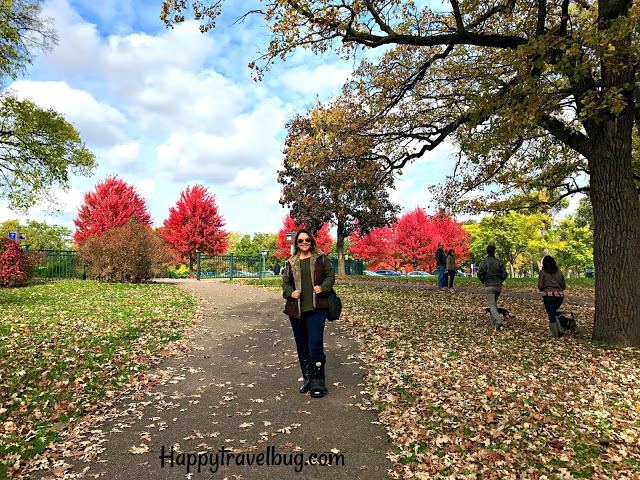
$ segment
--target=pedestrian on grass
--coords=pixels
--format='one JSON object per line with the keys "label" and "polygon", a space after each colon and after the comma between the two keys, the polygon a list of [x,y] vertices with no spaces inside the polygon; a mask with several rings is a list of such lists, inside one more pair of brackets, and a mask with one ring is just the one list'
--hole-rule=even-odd
{"label": "pedestrian on grass", "polygon": [[453,249],[450,249],[447,254],[446,261],[446,268],[448,275],[448,288],[453,288],[454,278],[456,274],[456,269],[457,269],[455,261],[455,253]]}
{"label": "pedestrian on grass", "polygon": [[544,306],[549,318],[550,331],[553,338],[559,338],[564,334],[563,330],[556,313],[562,304],[564,299],[564,292],[566,285],[564,277],[562,273],[558,268],[555,259],[551,256],[545,256],[542,263],[542,268],[539,273],[538,288],[542,293]]}
{"label": "pedestrian on grass", "polygon": [[442,243],[438,243],[438,248],[435,253],[435,258],[437,267],[438,277],[438,288],[442,288],[447,286],[446,273],[446,259]]}
{"label": "pedestrian on grass", "polygon": [[298,357],[304,380],[300,388],[301,393],[309,392],[313,398],[322,398],[327,391],[325,384],[325,366],[326,358],[323,347],[323,336],[328,304],[328,296],[335,282],[334,271],[330,260],[319,248],[309,230],[302,229],[297,232],[294,243],[294,253],[286,262],[282,279],[283,297],[287,300],[284,312],[289,316],[296,344]]}
{"label": "pedestrian on grass", "polygon": [[275,266],[274,264],[273,271],[274,275],[279,275],[281,270],[281,268],[278,262],[276,260]]}
{"label": "pedestrian on grass", "polygon": [[497,308],[497,301],[502,289],[502,283],[507,277],[507,275],[505,263],[495,257],[495,251],[496,249],[494,245],[489,245],[486,250],[487,256],[481,263],[479,267],[477,276],[484,286],[487,299],[490,311],[492,323],[499,332],[503,327],[503,323]]}

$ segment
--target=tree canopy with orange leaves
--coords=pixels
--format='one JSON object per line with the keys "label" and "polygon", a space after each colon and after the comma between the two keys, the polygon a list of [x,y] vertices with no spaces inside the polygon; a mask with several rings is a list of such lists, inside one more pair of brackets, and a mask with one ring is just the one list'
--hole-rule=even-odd
{"label": "tree canopy with orange leaves", "polygon": [[[461,150],[454,171],[438,197],[447,204],[460,204],[459,195],[493,186],[486,194],[466,199],[469,209],[528,208],[541,204],[553,204],[572,194],[588,191],[594,208],[594,259],[596,274],[596,309],[593,338],[620,345],[640,345],[640,257],[634,253],[640,233],[640,163],[634,161],[632,136],[640,129],[640,3],[632,0],[497,0],[491,3],[478,0],[449,0],[435,9],[424,3],[399,0],[267,0],[245,13],[262,15],[272,34],[268,48],[252,66],[260,77],[276,60],[284,59],[300,48],[354,59],[364,49],[384,49],[376,60],[364,59],[349,90],[366,104],[372,120],[369,133],[396,143],[388,160],[392,168],[400,168],[449,140]],[[222,10],[223,1],[165,0],[161,17],[169,26],[184,19],[183,11],[192,6],[204,32],[212,27]],[[551,194],[542,198],[536,193],[542,186]],[[616,262],[610,262],[611,251],[616,253]],[[627,275],[619,275],[621,265]]]}

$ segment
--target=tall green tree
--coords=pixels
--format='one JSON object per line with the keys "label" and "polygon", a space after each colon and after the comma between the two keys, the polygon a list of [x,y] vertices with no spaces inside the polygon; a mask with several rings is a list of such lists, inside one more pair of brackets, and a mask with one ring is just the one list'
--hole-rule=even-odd
{"label": "tall green tree", "polygon": [[[28,220],[21,225],[20,231],[26,234],[26,240],[21,244],[28,244],[30,250],[68,250],[72,248],[72,232],[69,228],[55,224],[50,226],[47,222],[39,222],[32,220]],[[0,238],[7,238],[9,232],[15,232],[18,227],[19,221],[15,219],[5,221],[0,224]]]}
{"label": "tall green tree", "polygon": [[278,250],[276,245],[277,239],[277,234],[254,233],[253,238],[247,234],[240,239],[235,246],[234,251],[234,255],[245,256],[250,256],[254,257],[262,255],[262,251],[266,249],[267,253],[265,259],[264,270],[271,270],[275,264],[277,259],[274,255]]}
{"label": "tall green tree", "polygon": [[522,267],[532,260],[540,260],[542,250],[547,247],[547,243],[540,233],[545,226],[543,215],[526,215],[513,212],[503,214],[484,217],[478,223],[470,223],[463,226],[471,236],[472,242],[469,248],[477,262],[486,257],[486,247],[491,244],[496,245],[496,255],[509,264],[512,277]]}
{"label": "tall green tree", "polygon": [[[88,150],[72,125],[53,109],[42,109],[29,100],[20,100],[6,89],[0,92],[0,198],[7,198],[10,208],[25,211],[38,200],[43,200],[55,208],[56,199],[53,187],[69,188],[69,174],[88,175],[96,165],[95,156]],[[49,26],[49,21],[41,16],[41,0],[0,0],[0,85],[8,78],[13,79],[25,72],[35,50],[48,50],[56,41],[55,33]]]}
{"label": "tall green tree", "polygon": [[[429,2],[366,0],[266,0],[250,12],[262,13],[273,36],[260,62],[252,65],[260,76],[275,60],[284,59],[300,46],[319,53],[334,52],[348,59],[364,48],[385,48],[378,61],[364,61],[354,82],[374,119],[379,121],[372,133],[405,144],[392,159],[398,168],[452,139],[462,151],[449,183],[453,195],[441,195],[442,200],[460,198],[455,192],[477,190],[493,184],[484,201],[480,196],[468,203],[473,209],[504,208],[503,199],[518,191],[516,207],[534,206],[527,194],[541,185],[556,191],[551,201],[589,189],[594,211],[594,260],[596,271],[596,307],[593,338],[618,345],[640,345],[640,259],[634,248],[640,235],[638,184],[640,173],[632,160],[632,131],[640,127],[640,34],[640,4],[633,0],[498,0],[492,3],[478,0],[451,0],[432,9]],[[213,26],[224,2],[215,0],[189,2],[165,0],[161,18],[170,25],[183,20],[187,3],[193,7],[205,31]],[[611,249],[617,252],[617,262],[609,262]],[[588,176],[588,182],[580,184],[580,176]]]}
{"label": "tall green tree", "polygon": [[5,78],[15,79],[21,74],[25,73],[28,65],[32,63],[34,50],[49,51],[57,41],[57,35],[50,25],[49,19],[43,18],[41,14],[41,8],[42,0],[0,0],[0,78],[4,84]]}
{"label": "tall green tree", "polygon": [[[570,217],[560,221],[558,225],[554,227],[551,233],[555,237],[555,241],[550,251],[561,268],[566,271],[570,269],[575,273],[583,272],[585,268],[593,267],[593,233],[588,225],[578,226],[577,222],[574,218]],[[615,258],[616,254],[611,257]]]}
{"label": "tall green tree", "polygon": [[333,102],[328,108],[318,103],[304,116],[299,115],[287,123],[288,135],[285,144],[283,169],[279,171],[278,180],[283,186],[280,204],[290,207],[292,216],[301,220],[317,231],[324,223],[332,223],[337,229],[336,247],[339,274],[345,275],[344,242],[357,229],[364,234],[373,228],[391,224],[400,208],[390,202],[388,190],[394,188],[394,178],[392,174],[385,172],[377,162],[371,159],[376,144],[371,140],[359,139],[344,134],[350,113],[345,110],[342,102]]}

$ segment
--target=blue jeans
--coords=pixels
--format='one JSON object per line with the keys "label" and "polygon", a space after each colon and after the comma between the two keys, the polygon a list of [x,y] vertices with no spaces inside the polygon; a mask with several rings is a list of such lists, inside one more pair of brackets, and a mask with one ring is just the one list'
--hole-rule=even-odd
{"label": "blue jeans", "polygon": [[296,344],[297,351],[300,356],[304,356],[308,351],[312,358],[324,358],[323,341],[323,335],[326,318],[326,309],[316,309],[309,312],[303,312],[300,320],[290,317],[290,320]]}
{"label": "blue jeans", "polygon": [[439,266],[437,267],[438,275],[438,287],[446,287],[447,285],[447,277],[448,275],[446,270],[444,266]]}
{"label": "blue jeans", "polygon": [[556,323],[556,312],[562,304],[564,299],[563,297],[551,296],[543,296],[543,300],[545,308],[549,318],[550,323]]}
{"label": "blue jeans", "polygon": [[497,301],[502,289],[501,285],[496,287],[485,287],[485,292],[490,311],[491,316],[491,320],[495,327],[499,327],[503,324],[502,319],[497,309]]}

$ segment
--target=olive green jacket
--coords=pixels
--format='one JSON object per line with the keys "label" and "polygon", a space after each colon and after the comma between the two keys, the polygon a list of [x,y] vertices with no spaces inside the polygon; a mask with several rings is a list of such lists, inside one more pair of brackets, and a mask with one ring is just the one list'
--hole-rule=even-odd
{"label": "olive green jacket", "polygon": [[[317,246],[311,253],[310,262],[312,282],[314,286],[320,285],[323,292],[319,294],[313,293],[313,304],[314,308],[328,308],[328,302],[327,297],[335,282],[335,274],[330,260]],[[288,259],[285,265],[285,271],[282,277],[283,298],[287,299],[287,303],[285,307],[284,313],[294,318],[300,318],[300,311],[299,300],[291,298],[291,294],[302,284],[299,253],[296,253]]]}

